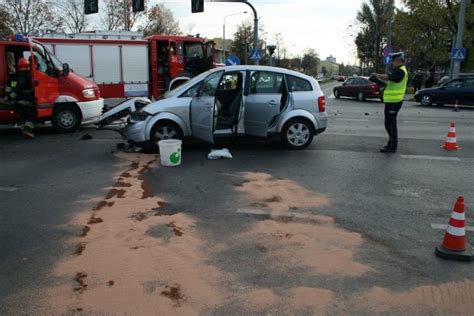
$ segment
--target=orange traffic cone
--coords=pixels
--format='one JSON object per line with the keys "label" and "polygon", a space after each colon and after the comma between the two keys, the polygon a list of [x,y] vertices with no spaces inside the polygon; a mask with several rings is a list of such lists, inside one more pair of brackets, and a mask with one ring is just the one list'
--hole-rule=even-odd
{"label": "orange traffic cone", "polygon": [[447,137],[445,143],[442,147],[443,149],[448,150],[457,150],[462,148],[457,145],[456,134],[455,122],[451,123]]}
{"label": "orange traffic cone", "polygon": [[465,223],[464,198],[460,196],[455,203],[453,212],[449,221],[447,230],[441,245],[435,248],[435,254],[441,258],[448,259],[466,261],[470,261],[474,260],[474,257],[472,249],[468,244],[466,240]]}

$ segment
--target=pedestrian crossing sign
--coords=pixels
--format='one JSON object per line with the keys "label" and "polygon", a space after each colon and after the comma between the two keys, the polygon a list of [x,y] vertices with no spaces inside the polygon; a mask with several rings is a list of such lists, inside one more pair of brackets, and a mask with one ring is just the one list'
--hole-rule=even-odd
{"label": "pedestrian crossing sign", "polygon": [[254,48],[252,52],[251,59],[255,60],[259,60],[261,59],[261,55],[259,50],[258,48]]}
{"label": "pedestrian crossing sign", "polygon": [[457,60],[462,61],[466,59],[466,49],[464,48],[455,48],[451,50],[453,51],[452,52],[451,57],[453,60]]}

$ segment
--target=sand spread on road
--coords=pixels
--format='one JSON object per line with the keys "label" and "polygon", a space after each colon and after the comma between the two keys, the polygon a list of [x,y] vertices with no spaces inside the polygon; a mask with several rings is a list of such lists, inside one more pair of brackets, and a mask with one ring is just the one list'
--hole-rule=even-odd
{"label": "sand spread on road", "polygon": [[[474,282],[467,280],[455,283],[419,287],[402,292],[394,292],[384,288],[376,287],[341,298],[338,294],[317,284],[305,284],[268,288],[244,283],[238,272],[224,271],[211,264],[210,258],[236,245],[251,244],[258,248],[271,264],[267,266],[254,268],[287,275],[296,268],[308,272],[308,277],[327,279],[352,278],[354,282],[373,271],[369,264],[358,261],[357,254],[363,242],[361,235],[338,227],[331,217],[314,215],[311,221],[282,220],[281,216],[300,208],[307,212],[323,207],[330,207],[331,199],[323,194],[308,190],[293,181],[278,179],[263,173],[244,173],[239,175],[243,181],[234,188],[247,196],[250,204],[259,204],[272,210],[270,218],[253,222],[244,230],[221,241],[211,241],[202,236],[197,229],[198,219],[184,213],[160,211],[167,202],[155,195],[145,173],[157,167],[156,156],[139,154],[118,154],[120,158],[128,162],[124,170],[116,177],[117,182],[92,209],[78,215],[73,221],[79,228],[77,238],[71,241],[75,243],[77,251],[58,263],[53,272],[60,281],[58,285],[48,289],[40,295],[40,304],[34,306],[37,314],[62,314],[67,313],[153,315],[195,315],[225,310],[231,306],[253,314],[271,312],[292,314],[298,311],[326,315],[337,313],[386,313],[394,310],[413,314],[438,312],[467,314],[474,309]],[[233,258],[238,266],[246,258]],[[22,297],[27,297],[33,293],[23,293]],[[229,282],[235,282],[228,288]]]}

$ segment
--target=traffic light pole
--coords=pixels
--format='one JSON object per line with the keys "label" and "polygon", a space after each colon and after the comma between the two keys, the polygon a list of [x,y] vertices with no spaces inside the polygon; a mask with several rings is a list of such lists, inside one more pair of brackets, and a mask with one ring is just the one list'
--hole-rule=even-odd
{"label": "traffic light pole", "polygon": [[[258,46],[259,41],[258,28],[258,17],[257,12],[253,5],[249,2],[246,0],[208,0],[206,1],[213,2],[238,2],[246,4],[252,9],[254,16],[254,30],[253,47],[254,49],[258,49],[259,45]],[[259,65],[259,60],[254,60],[255,65]]]}
{"label": "traffic light pole", "polygon": [[[467,8],[468,0],[461,0],[460,10],[458,24],[456,39],[455,48],[459,49],[463,47],[464,28],[465,20],[465,15]],[[456,79],[460,77],[459,76],[461,65],[461,60],[456,59],[455,61],[454,59],[453,70],[452,79]]]}

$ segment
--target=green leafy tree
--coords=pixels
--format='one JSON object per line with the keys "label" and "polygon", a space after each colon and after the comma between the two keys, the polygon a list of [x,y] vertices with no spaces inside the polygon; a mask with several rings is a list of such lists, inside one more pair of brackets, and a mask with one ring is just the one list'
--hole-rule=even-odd
{"label": "green leafy tree", "polygon": [[304,54],[301,61],[301,67],[304,73],[311,76],[317,76],[318,71],[317,71],[320,60],[318,55],[316,51],[313,49],[307,49],[304,53]]}
{"label": "green leafy tree", "polygon": [[[455,36],[457,29],[457,25],[460,1],[448,0],[426,0],[422,1],[408,0],[404,0],[405,7],[396,13],[393,28],[394,36],[393,40],[394,44],[404,50],[410,58],[410,65],[415,68],[431,68],[434,66],[440,66],[448,69],[450,62],[448,49],[446,43]],[[466,20],[464,36],[464,45],[471,53],[467,62],[463,63],[464,69],[474,69],[474,49],[474,10],[471,4],[466,13]]]}
{"label": "green leafy tree", "polygon": [[364,2],[361,8],[357,13],[356,19],[361,29],[356,38],[355,42],[359,58],[362,63],[373,66],[377,71],[382,69],[382,52],[383,46],[386,40],[386,30],[389,5],[391,0],[370,0],[368,3]]}

